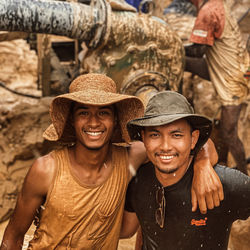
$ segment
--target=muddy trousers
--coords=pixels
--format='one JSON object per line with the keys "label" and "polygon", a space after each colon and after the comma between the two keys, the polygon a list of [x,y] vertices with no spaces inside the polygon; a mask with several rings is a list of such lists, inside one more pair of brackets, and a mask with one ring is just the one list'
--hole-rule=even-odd
{"label": "muddy trousers", "polygon": [[222,106],[221,114],[220,129],[220,134],[222,138],[224,150],[224,154],[220,156],[219,154],[219,161],[222,162],[227,162],[227,152],[230,151],[237,165],[237,169],[246,174],[247,174],[247,164],[244,146],[238,135],[238,122],[242,105],[230,105],[226,106]]}

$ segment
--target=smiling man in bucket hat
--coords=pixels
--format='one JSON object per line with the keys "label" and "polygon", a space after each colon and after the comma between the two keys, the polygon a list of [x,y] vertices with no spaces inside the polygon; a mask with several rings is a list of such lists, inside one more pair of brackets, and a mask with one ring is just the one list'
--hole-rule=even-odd
{"label": "smiling man in bucket hat", "polygon": [[227,249],[229,235],[232,222],[238,219],[247,219],[250,214],[250,178],[238,171],[218,165],[214,167],[221,180],[224,188],[225,198],[221,205],[210,211],[205,215],[198,211],[192,212],[190,199],[193,174],[193,156],[208,139],[211,132],[212,122],[204,116],[195,114],[193,109],[184,96],[178,93],[170,91],[165,91],[157,94],[149,100],[144,116],[128,123],[128,130],[132,139],[143,141],[150,162],[140,168],[128,187],[123,221],[121,233],[121,237],[130,237],[137,229],[140,221],[143,240],[142,249],[173,250],[181,249],[186,250],[195,250],[202,249],[206,250]]}
{"label": "smiling man in bucket hat", "polygon": [[[136,97],[127,95],[117,94],[116,85],[109,77],[99,74],[88,74],[77,77],[70,85],[70,93],[64,94],[57,97],[52,101],[50,112],[52,123],[43,135],[47,140],[60,142],[66,145],[61,149],[56,150],[36,160],[30,169],[25,179],[23,187],[18,199],[16,208],[5,232],[1,249],[21,249],[24,236],[36,214],[36,210],[41,207],[37,227],[28,249],[96,249],[111,250],[117,248],[127,185],[130,178],[129,165],[136,169],[146,160],[145,149],[142,142],[135,142],[125,146],[116,143],[129,143],[130,139],[126,127],[129,120],[142,116],[144,111],[143,103]],[[210,186],[220,186],[215,180]]]}

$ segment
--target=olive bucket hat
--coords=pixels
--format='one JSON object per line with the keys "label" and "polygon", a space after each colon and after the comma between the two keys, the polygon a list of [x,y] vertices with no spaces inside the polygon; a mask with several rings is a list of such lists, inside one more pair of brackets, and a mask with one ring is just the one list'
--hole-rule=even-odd
{"label": "olive bucket hat", "polygon": [[54,98],[50,107],[50,115],[52,123],[45,131],[43,135],[44,138],[50,141],[58,141],[64,143],[75,143],[75,131],[69,118],[72,111],[72,103],[75,102],[87,105],[96,105],[98,106],[115,105],[118,123],[112,137],[112,142],[129,142],[130,140],[126,127],[128,121],[142,116],[144,111],[144,106],[141,100],[135,96],[125,95],[117,93],[115,81],[103,74],[89,73],[78,77],[70,84],[69,93],[60,95]]}
{"label": "olive bucket hat", "polygon": [[198,114],[194,114],[194,110],[190,104],[184,96],[174,91],[164,91],[156,94],[149,100],[143,117],[135,119],[129,122],[127,126],[130,136],[132,140],[142,140],[141,135],[141,131],[144,127],[165,125],[180,119],[185,118],[191,125],[193,130],[200,129],[200,135],[198,141],[196,145],[195,150],[196,151],[202,147],[208,139],[211,133],[212,129],[212,121],[208,118],[204,116]]}

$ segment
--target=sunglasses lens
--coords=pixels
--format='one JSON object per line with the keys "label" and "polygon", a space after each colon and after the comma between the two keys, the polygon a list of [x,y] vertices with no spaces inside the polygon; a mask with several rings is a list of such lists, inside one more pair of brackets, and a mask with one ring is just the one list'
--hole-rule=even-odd
{"label": "sunglasses lens", "polygon": [[164,218],[162,213],[162,209],[160,208],[158,208],[155,212],[155,218],[158,225],[162,228],[163,228],[164,224]]}
{"label": "sunglasses lens", "polygon": [[156,193],[156,200],[158,204],[162,204],[163,196],[164,196],[164,192],[162,188],[159,188]]}
{"label": "sunglasses lens", "polygon": [[162,187],[163,188],[159,188],[156,192],[156,201],[158,204],[159,208],[156,209],[155,214],[155,219],[157,224],[158,224],[162,229],[164,225],[165,215],[165,201],[164,192],[164,188]]}

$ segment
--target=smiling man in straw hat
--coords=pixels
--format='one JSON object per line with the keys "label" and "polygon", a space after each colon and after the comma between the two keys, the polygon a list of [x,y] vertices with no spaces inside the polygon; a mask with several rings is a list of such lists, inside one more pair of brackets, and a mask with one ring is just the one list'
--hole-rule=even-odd
{"label": "smiling man in straw hat", "polygon": [[[69,93],[58,96],[52,102],[50,111],[52,123],[44,133],[44,137],[48,140],[61,142],[68,145],[59,150],[54,150],[49,154],[37,159],[30,169],[25,179],[23,187],[18,199],[16,208],[5,232],[1,249],[21,249],[24,236],[36,214],[36,210],[40,208],[38,225],[33,238],[30,243],[29,249],[94,249],[112,250],[117,248],[127,185],[130,178],[129,165],[136,169],[146,160],[145,149],[142,142],[134,142],[125,146],[117,143],[129,143],[130,139],[126,127],[129,120],[142,116],[144,109],[143,104],[139,98],[133,96],[118,94],[116,90],[116,84],[109,77],[99,74],[87,74],[78,77],[71,84]],[[210,187],[217,186],[220,191],[221,186],[215,179]],[[196,186],[200,187],[200,181]]]}
{"label": "smiling man in straw hat", "polygon": [[206,250],[227,249],[229,235],[232,222],[238,219],[247,219],[250,214],[250,177],[230,168],[216,165],[215,169],[223,184],[225,195],[225,199],[220,206],[204,215],[198,211],[192,212],[190,199],[193,174],[193,156],[208,139],[212,128],[212,123],[208,118],[194,113],[193,109],[184,96],[172,91],[165,91],[157,94],[149,100],[144,117],[129,122],[128,129],[132,139],[139,139],[143,141],[150,162],[140,168],[128,188],[121,237],[131,236],[137,229],[139,220],[141,226],[143,238],[143,249],[151,250],[155,249],[160,250],[175,250],[179,249],[186,250],[196,250],[201,249]]}

